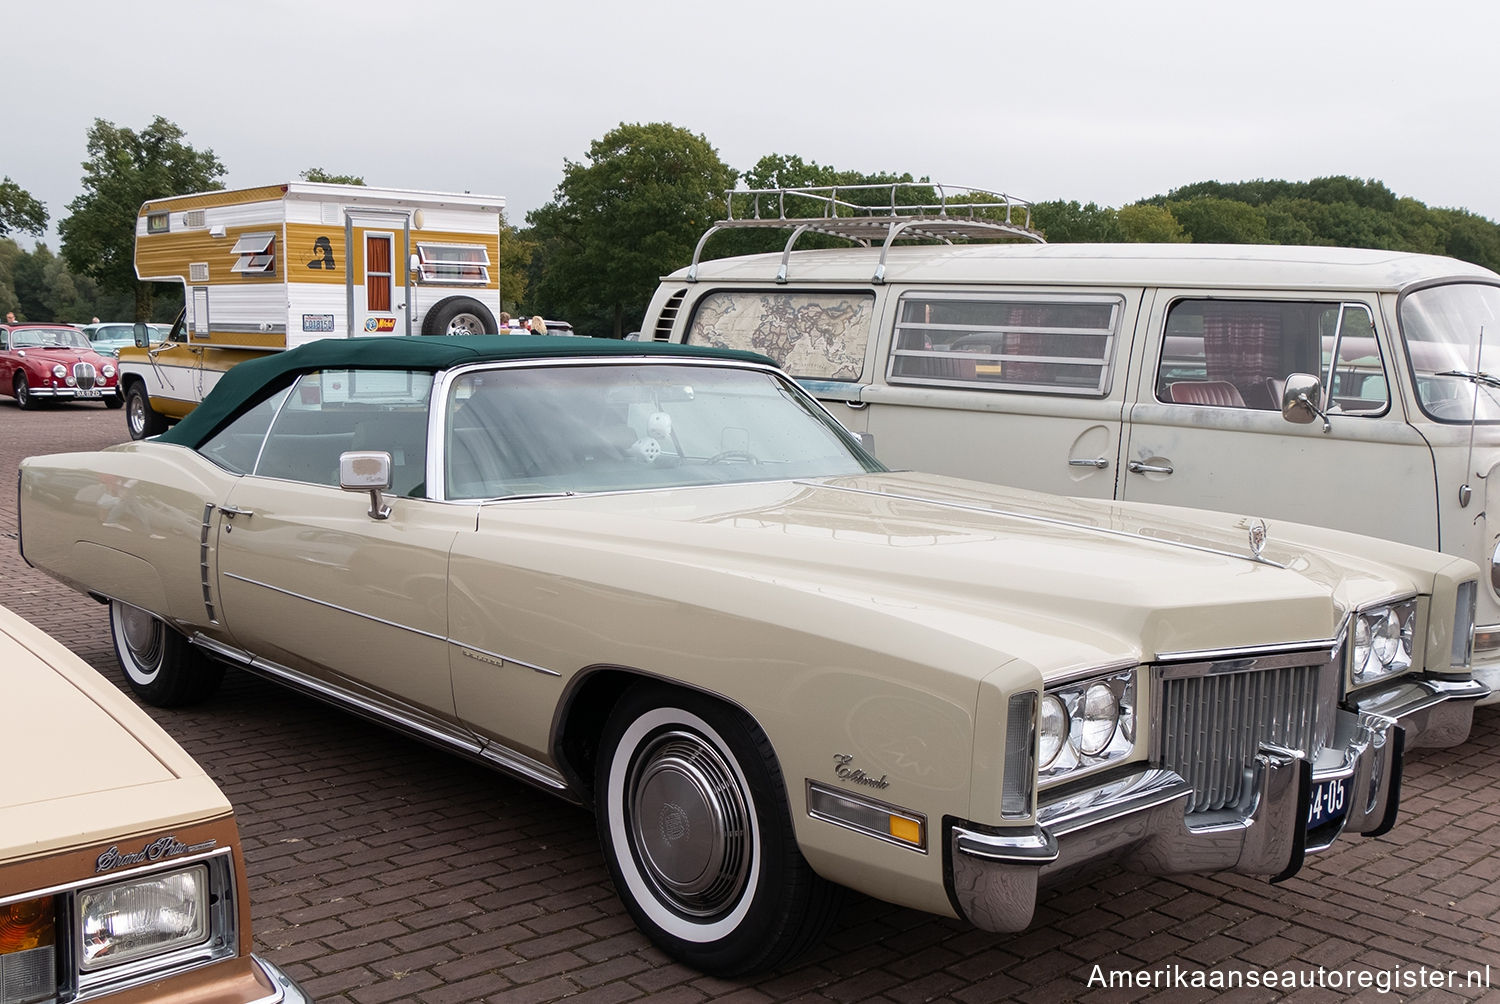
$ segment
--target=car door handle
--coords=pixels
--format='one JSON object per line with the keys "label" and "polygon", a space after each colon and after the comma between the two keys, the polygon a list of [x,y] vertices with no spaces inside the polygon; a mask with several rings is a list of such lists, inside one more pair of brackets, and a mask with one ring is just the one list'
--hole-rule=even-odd
{"label": "car door handle", "polygon": [[251,517],[254,511],[230,506],[219,506],[220,511],[225,515],[231,518],[238,516]]}
{"label": "car door handle", "polygon": [[1106,469],[1109,465],[1108,460],[1104,457],[1090,459],[1086,458],[1076,459],[1069,459],[1068,463],[1070,466],[1096,468],[1101,470]]}
{"label": "car door handle", "polygon": [[1139,461],[1130,461],[1128,464],[1128,471],[1132,473],[1149,473],[1169,475],[1173,473],[1173,468],[1169,465],[1164,465],[1150,464]]}

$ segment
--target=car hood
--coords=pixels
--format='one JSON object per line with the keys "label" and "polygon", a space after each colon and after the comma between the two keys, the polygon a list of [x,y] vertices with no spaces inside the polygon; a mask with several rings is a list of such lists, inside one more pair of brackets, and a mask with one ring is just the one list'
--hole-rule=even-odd
{"label": "car hood", "polygon": [[[741,612],[752,608],[743,584],[756,581],[771,590],[798,590],[828,617],[871,616],[910,623],[911,630],[966,637],[1055,670],[1127,657],[1145,660],[1210,650],[1335,640],[1353,606],[1432,588],[1434,572],[1456,560],[1400,547],[1409,564],[1400,567],[1361,554],[1372,541],[1291,524],[1272,524],[1260,560],[1251,551],[1248,518],[1166,507],[1071,499],[927,475],[884,474],[857,477],[724,486],[487,505],[478,528],[533,522],[537,532],[591,549],[629,553],[642,582],[683,581],[694,603],[711,603],[716,584],[733,581]],[[672,566],[656,576],[650,566]]]}
{"label": "car hood", "polygon": [[0,609],[0,694],[0,734],[5,737],[7,760],[0,788],[0,864],[97,844],[100,848],[137,836],[158,837],[178,826],[228,816],[231,806],[210,778],[161,728],[115,687],[54,640],[10,611]]}
{"label": "car hood", "polygon": [[81,349],[53,347],[26,347],[13,350],[15,355],[28,361],[47,364],[61,363],[68,365],[81,360],[100,365],[107,361],[93,348]]}

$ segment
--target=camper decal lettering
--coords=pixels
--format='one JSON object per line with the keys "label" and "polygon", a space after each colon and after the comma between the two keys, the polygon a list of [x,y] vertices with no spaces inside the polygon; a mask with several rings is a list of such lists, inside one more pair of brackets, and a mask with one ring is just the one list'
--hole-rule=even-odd
{"label": "camper decal lettering", "polygon": [[371,317],[366,320],[364,327],[365,331],[370,332],[387,332],[395,330],[395,319],[391,317]]}

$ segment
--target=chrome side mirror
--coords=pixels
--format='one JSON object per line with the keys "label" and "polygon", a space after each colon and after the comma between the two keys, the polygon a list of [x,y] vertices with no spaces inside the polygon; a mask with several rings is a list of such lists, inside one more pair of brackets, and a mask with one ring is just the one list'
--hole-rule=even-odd
{"label": "chrome side mirror", "polygon": [[372,519],[383,520],[389,517],[391,510],[384,502],[382,492],[391,486],[392,455],[383,451],[352,451],[340,454],[339,468],[340,486],[344,491],[369,492],[371,503],[368,514]]}
{"label": "chrome side mirror", "polygon": [[151,335],[151,329],[145,322],[136,322],[133,326],[133,337],[135,346],[139,348],[146,348],[150,345]]}
{"label": "chrome side mirror", "polygon": [[1316,418],[1322,418],[1324,433],[1330,432],[1331,425],[1322,405],[1323,390],[1318,377],[1304,373],[1293,373],[1287,377],[1281,399],[1281,412],[1285,420],[1297,424],[1309,424]]}

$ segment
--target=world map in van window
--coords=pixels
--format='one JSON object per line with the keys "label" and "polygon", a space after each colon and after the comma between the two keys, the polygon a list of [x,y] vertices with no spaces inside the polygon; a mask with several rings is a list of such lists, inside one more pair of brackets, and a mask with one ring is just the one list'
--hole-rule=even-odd
{"label": "world map in van window", "polygon": [[768,356],[795,377],[828,380],[857,380],[861,377],[872,324],[874,299],[873,295],[745,292],[715,292],[701,299],[688,335],[690,343],[756,351]]}

